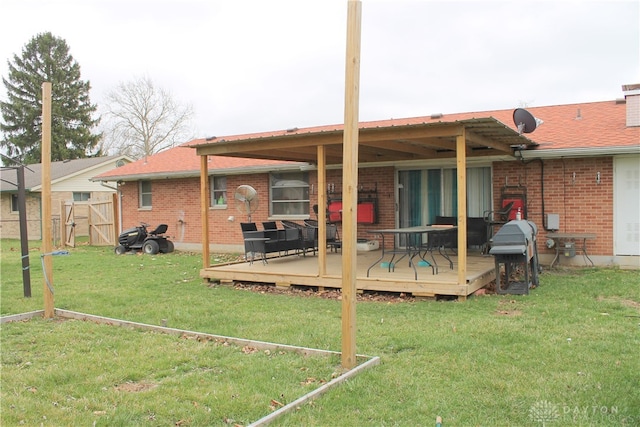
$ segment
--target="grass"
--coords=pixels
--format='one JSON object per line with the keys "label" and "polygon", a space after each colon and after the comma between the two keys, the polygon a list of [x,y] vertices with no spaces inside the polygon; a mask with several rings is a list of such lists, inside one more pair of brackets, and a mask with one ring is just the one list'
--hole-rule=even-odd
{"label": "grass", "polygon": [[252,422],[268,414],[271,407],[275,409],[318,387],[326,378],[330,379],[339,360],[335,358],[304,357],[288,352],[262,352],[250,347],[238,348],[213,341],[190,339],[72,320],[53,321],[35,320],[3,326],[3,382],[2,425],[37,425],[41,423],[56,425],[205,425]]}
{"label": "grass", "polygon": [[[275,425],[409,426],[434,424],[436,415],[443,416],[443,426],[478,426],[593,425],[630,426],[640,424],[640,272],[592,268],[543,272],[540,286],[527,296],[482,296],[463,302],[406,301],[362,302],[357,305],[357,353],[381,356],[381,364],[277,421]],[[339,361],[258,352],[248,354],[219,345],[74,321],[57,322],[34,320],[2,326],[2,397],[0,419],[2,426],[21,422],[16,413],[46,413],[47,419],[29,418],[26,424],[89,424],[97,419],[98,425],[212,425],[245,424],[265,415],[271,400],[291,400],[332,376]],[[113,255],[111,249],[82,246],[54,259],[55,307],[151,324],[166,322],[169,327],[331,350],[340,350],[340,302],[323,298],[252,292],[227,286],[207,286],[198,278],[201,256],[177,252],[169,255]],[[33,298],[22,297],[19,242],[2,240],[0,310],[3,315],[42,309],[42,276],[37,249],[31,252]],[[140,392],[124,392],[117,387],[123,384],[151,388]]]}

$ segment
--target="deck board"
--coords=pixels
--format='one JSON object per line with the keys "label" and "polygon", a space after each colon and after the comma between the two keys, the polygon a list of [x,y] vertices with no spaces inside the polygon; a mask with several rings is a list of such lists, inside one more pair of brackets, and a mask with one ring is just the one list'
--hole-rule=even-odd
{"label": "deck board", "polygon": [[[454,269],[450,269],[447,261],[439,255],[435,255],[439,268],[438,274],[433,274],[430,267],[417,266],[418,280],[414,280],[414,272],[406,259],[397,264],[394,271],[389,272],[387,268],[376,266],[371,269],[369,278],[366,269],[380,257],[380,251],[357,252],[357,280],[356,287],[358,291],[382,291],[410,293],[417,296],[452,295],[466,297],[495,279],[494,258],[476,253],[470,253],[467,258],[467,268],[466,283],[458,285],[457,268],[457,257],[453,255]],[[267,264],[263,264],[261,260],[256,260],[251,264],[247,262],[214,266],[201,270],[201,277],[213,281],[228,281],[270,283],[282,286],[296,285],[313,286],[327,288],[342,288],[342,266],[341,253],[327,253],[327,274],[321,277],[319,273],[318,257],[310,253],[306,256],[292,255],[281,257],[270,257]]]}

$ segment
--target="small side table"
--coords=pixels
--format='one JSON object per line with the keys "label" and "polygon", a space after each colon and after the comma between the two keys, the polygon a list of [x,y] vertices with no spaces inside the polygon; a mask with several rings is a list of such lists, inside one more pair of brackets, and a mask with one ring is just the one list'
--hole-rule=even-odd
{"label": "small side table", "polygon": [[547,237],[553,240],[555,244],[555,256],[551,263],[549,268],[553,267],[554,263],[559,260],[559,255],[560,249],[562,242],[571,241],[582,241],[582,246],[576,249],[581,250],[586,263],[587,259],[591,264],[591,266],[595,266],[593,262],[589,257],[587,252],[587,248],[586,241],[596,238],[596,234],[592,233],[548,233]]}
{"label": "small side table", "polygon": [[[245,238],[244,241],[249,243],[250,251],[251,255],[250,260],[250,265],[252,265],[255,257],[255,253],[257,252],[261,253],[262,257],[262,261],[265,266],[267,264],[266,255],[264,249],[264,242],[272,239],[269,238]],[[262,242],[262,251],[256,251],[256,243]]]}

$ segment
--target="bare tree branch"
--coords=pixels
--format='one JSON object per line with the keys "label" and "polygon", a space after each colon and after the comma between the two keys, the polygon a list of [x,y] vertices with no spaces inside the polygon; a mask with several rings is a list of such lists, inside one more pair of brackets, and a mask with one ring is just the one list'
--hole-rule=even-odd
{"label": "bare tree branch", "polygon": [[107,148],[120,154],[126,154],[135,158],[140,158],[151,155],[189,140],[193,137],[191,122],[193,111],[191,105],[183,106],[176,102],[168,91],[157,87],[149,77],[144,76],[125,83],[121,83],[107,95],[107,110],[105,114],[105,137],[102,142],[103,151]]}

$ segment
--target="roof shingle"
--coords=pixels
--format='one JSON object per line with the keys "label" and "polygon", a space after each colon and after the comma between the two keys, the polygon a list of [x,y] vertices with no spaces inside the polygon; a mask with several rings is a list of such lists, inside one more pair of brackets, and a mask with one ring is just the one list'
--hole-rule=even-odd
{"label": "roof shingle", "polygon": [[[626,127],[626,102],[604,101],[598,102],[526,108],[536,117],[543,120],[543,124],[526,137],[539,144],[538,150],[575,149],[638,146],[640,142],[640,127]],[[176,147],[107,172],[96,178],[101,180],[130,179],[145,177],[152,177],[164,174],[168,176],[198,176],[200,167],[200,160],[194,149],[190,147],[211,142],[205,139],[197,139]],[[397,126],[427,123],[445,123],[463,120],[492,117],[509,127],[516,130],[512,117],[513,109],[447,114],[440,116],[424,116],[409,118],[361,122],[359,127],[366,128]],[[290,164],[296,164],[291,162],[251,159],[221,156],[209,156],[209,171],[256,168]],[[300,135],[343,130],[343,124],[335,124],[314,127],[225,136],[215,139],[228,141],[260,138],[284,135]]]}

